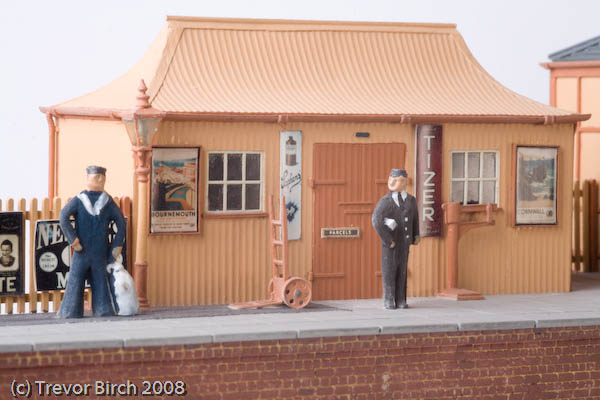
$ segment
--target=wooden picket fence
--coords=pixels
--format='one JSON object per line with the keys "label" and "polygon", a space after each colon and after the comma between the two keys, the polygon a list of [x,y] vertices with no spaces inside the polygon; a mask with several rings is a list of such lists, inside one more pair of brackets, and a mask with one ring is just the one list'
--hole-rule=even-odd
{"label": "wooden picket fence", "polygon": [[573,252],[572,256],[573,266],[573,270],[577,272],[599,272],[598,261],[600,256],[598,239],[599,218],[600,212],[598,198],[598,184],[596,180],[585,180],[581,186],[580,181],[575,181],[573,193],[574,201],[573,215],[574,219]]}
{"label": "wooden picket fence", "polygon": [[[0,296],[0,305],[4,305],[2,313],[7,314],[20,313],[31,313],[57,311],[64,295],[64,290],[37,292],[35,281],[34,254],[35,230],[37,220],[58,219],[62,204],[67,204],[59,198],[50,199],[46,198],[39,202],[36,198],[29,200],[29,209],[27,209],[27,199],[21,199],[17,202],[13,199],[9,199],[4,202],[0,201],[0,211],[20,211],[24,213],[25,221],[24,239],[27,246],[25,250],[29,257],[24,260],[24,276],[28,276],[23,283],[25,287],[25,294],[20,296]],[[132,206],[131,199],[127,197],[119,198],[115,196],[114,200],[118,204],[127,220],[127,234],[126,243],[131,243]],[[91,305],[91,293],[86,289],[85,298],[88,306]],[[127,258],[131,260],[131,254]]]}

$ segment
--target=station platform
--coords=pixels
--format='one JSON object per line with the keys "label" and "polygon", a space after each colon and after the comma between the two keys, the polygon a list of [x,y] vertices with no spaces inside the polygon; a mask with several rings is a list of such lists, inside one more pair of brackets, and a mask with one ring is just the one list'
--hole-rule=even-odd
{"label": "station platform", "polygon": [[230,310],[226,305],[216,306],[155,308],[134,317],[95,318],[88,316],[81,319],[59,319],[52,313],[0,316],[0,353],[105,348],[118,348],[178,345],[345,336],[440,332],[505,330],[600,325],[600,273],[573,274],[571,293],[506,295],[487,295],[484,300],[457,301],[436,297],[408,298],[409,309],[384,310],[381,299],[316,301],[300,311],[281,306],[272,307],[256,310]]}

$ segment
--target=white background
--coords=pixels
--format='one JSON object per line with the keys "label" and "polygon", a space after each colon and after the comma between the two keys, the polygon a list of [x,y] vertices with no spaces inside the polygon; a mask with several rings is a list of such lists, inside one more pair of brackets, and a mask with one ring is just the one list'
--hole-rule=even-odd
{"label": "white background", "polygon": [[0,166],[2,173],[0,199],[42,197],[47,195],[47,176],[48,132],[45,117],[39,110],[38,106],[50,106],[94,90],[108,83],[126,71],[142,56],[165,22],[166,15],[224,17],[306,19],[411,22],[435,22],[456,23],[473,55],[491,75],[508,88],[543,103],[548,103],[549,72],[538,65],[548,60],[548,54],[599,35],[600,2],[592,0],[507,0],[499,1],[477,0],[300,0],[207,1],[177,0],[30,1],[2,0],[0,6]]}

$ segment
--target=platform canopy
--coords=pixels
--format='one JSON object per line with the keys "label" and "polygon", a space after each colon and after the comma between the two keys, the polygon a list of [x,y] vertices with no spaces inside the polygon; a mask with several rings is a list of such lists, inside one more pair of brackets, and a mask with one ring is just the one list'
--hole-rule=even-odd
{"label": "platform canopy", "polygon": [[116,118],[120,112],[133,108],[140,79],[145,79],[153,108],[167,112],[167,118],[212,119],[244,118],[248,119],[347,120],[397,120],[401,122],[419,121],[568,123],[583,120],[586,116],[547,106],[512,92],[497,82],[477,63],[454,24],[429,24],[268,20],[167,17],[167,24],[141,60],[129,71],[108,85],[93,92],[51,107],[41,107],[42,111],[62,115],[92,115],[97,117]]}

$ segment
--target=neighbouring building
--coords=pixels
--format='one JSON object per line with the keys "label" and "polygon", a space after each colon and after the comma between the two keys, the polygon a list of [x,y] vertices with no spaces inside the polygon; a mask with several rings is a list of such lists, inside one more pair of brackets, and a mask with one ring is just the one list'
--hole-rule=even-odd
{"label": "neighbouring building", "polygon": [[600,182],[600,161],[596,155],[600,147],[600,36],[598,36],[553,53],[549,55],[551,61],[540,64],[550,71],[550,105],[574,112],[579,113],[591,114],[591,119],[577,123],[575,136],[574,175],[576,180],[594,179]]}

